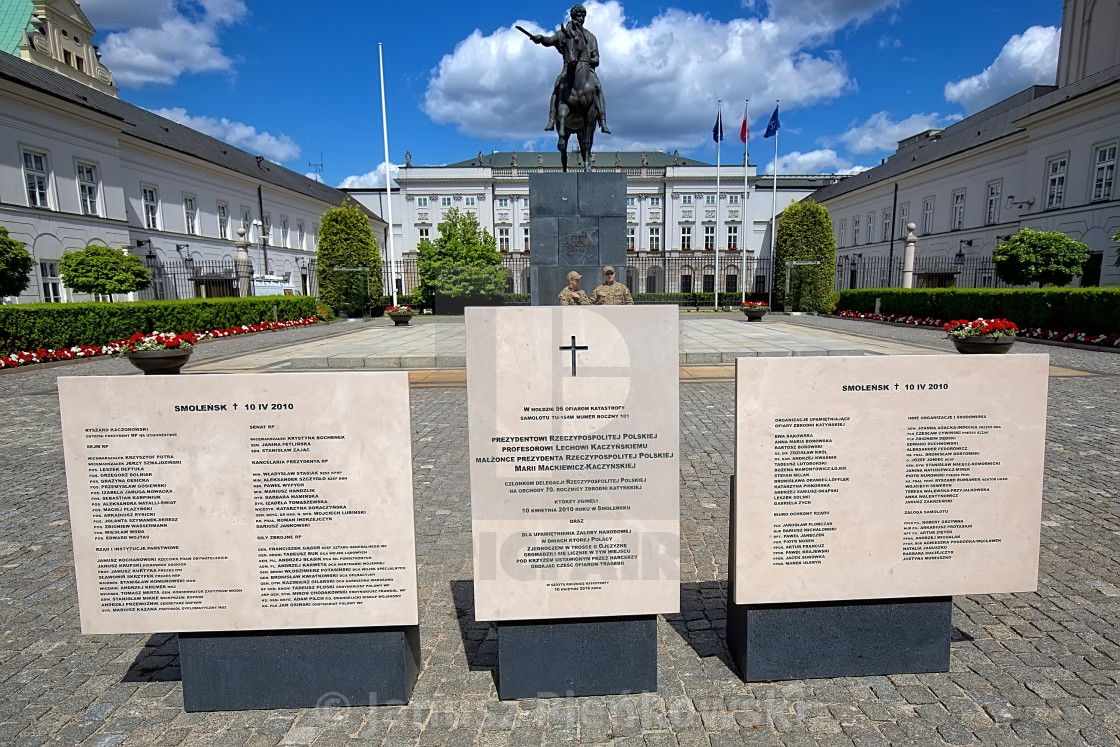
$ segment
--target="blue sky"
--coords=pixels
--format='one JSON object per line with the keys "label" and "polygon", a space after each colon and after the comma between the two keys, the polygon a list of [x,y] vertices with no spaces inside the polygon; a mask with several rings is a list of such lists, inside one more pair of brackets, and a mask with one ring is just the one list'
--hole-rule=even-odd
{"label": "blue sky", "polygon": [[[568,16],[566,3],[460,2],[358,2],[310,3],[300,0],[85,0],[81,5],[98,31],[97,40],[124,98],[306,174],[321,160],[323,181],[335,186],[373,186],[385,183],[377,44],[383,44],[391,163],[399,165],[410,150],[414,165],[442,165],[494,150],[553,150],[556,137],[544,131],[551,84],[561,65],[556,50],[535,46],[512,27],[551,32]],[[597,135],[596,150],[664,150],[715,162],[711,133],[718,99],[724,100],[724,161],[741,162],[744,153],[738,135],[745,99],[750,98],[751,160],[763,172],[773,167],[773,141],[761,138],[777,98],[781,100],[780,173],[851,173],[876,164],[892,152],[896,141],[931,127],[942,127],[1034,83],[1054,83],[1062,0],[943,0],[743,0],[739,2],[652,2],[645,0],[590,1],[586,25],[600,41],[601,75],[613,136]]]}

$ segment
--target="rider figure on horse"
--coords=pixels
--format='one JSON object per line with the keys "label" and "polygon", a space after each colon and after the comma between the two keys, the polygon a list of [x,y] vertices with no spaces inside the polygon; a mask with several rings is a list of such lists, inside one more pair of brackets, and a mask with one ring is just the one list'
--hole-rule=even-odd
{"label": "rider figure on horse", "polygon": [[541,45],[555,47],[564,57],[565,67],[555,81],[550,104],[550,116],[545,130],[555,130],[557,123],[559,93],[567,70],[581,61],[585,61],[590,65],[589,77],[594,86],[599,113],[598,123],[603,133],[611,134],[606,122],[605,103],[599,79],[594,70],[599,64],[599,55],[596,37],[583,26],[587,11],[582,4],[575,4],[570,10],[570,21],[562,26],[556,33],[548,36],[537,34],[531,35],[532,41]]}

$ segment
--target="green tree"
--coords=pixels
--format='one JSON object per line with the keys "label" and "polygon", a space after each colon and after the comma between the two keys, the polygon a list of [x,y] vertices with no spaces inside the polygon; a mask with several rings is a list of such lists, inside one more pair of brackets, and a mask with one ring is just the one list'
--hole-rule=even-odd
{"label": "green tree", "polygon": [[5,227],[0,226],[0,297],[9,296],[17,296],[25,290],[30,282],[30,272],[34,263],[32,258],[25,248],[25,243],[9,238],[8,231]]}
{"label": "green tree", "polygon": [[816,202],[809,200],[789,205],[782,213],[777,229],[774,274],[774,294],[776,306],[785,304],[785,281],[788,261],[817,261],[818,265],[794,266],[790,268],[791,283],[790,304],[792,310],[822,312],[827,311],[828,299],[833,290],[836,264],[835,245],[830,216],[825,208]]}
{"label": "green tree", "polygon": [[90,245],[81,250],[64,253],[59,262],[59,270],[64,285],[73,290],[83,293],[107,295],[112,302],[112,295],[142,290],[150,286],[149,274],[140,257],[103,245]]}
{"label": "green tree", "polygon": [[419,297],[423,303],[430,303],[438,296],[464,301],[475,300],[485,301],[501,294],[506,286],[506,273],[501,264],[501,254],[497,251],[494,237],[480,225],[475,214],[454,209],[449,210],[444,221],[438,225],[438,236],[435,241],[422,240],[418,247],[418,270],[420,277]]}
{"label": "green tree", "polygon": [[[318,295],[320,300],[340,316],[350,316],[361,313],[374,304],[379,304],[382,294],[382,265],[379,249],[367,214],[355,204],[347,200],[343,204],[324,213],[321,224],[317,254]],[[334,268],[369,268],[369,273],[338,271]]]}
{"label": "green tree", "polygon": [[1012,285],[1028,285],[1034,282],[1059,286],[1067,285],[1073,278],[1082,274],[1082,265],[1090,260],[1090,254],[1086,246],[1060,232],[1043,232],[1025,228],[1007,240],[998,244],[993,254],[993,262],[997,275],[1005,282]]}

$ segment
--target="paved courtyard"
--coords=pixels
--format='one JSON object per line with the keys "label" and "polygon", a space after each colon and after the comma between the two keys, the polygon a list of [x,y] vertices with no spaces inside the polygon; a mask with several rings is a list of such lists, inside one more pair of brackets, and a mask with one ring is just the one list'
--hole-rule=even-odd
{"label": "paved courtyard", "polygon": [[[728,479],[733,466],[732,372],[721,353],[738,349],[737,320],[683,315],[681,341],[727,333],[736,339],[711,345],[722,360],[681,368],[681,613],[659,617],[659,691],[652,694],[499,702],[494,683],[496,644],[493,626],[473,620],[465,386],[453,368],[440,377],[416,370],[411,394],[418,571],[423,668],[409,706],[200,713],[183,712],[176,635],[82,636],[79,631],[59,423],[56,377],[132,374],[127,362],[109,359],[20,369],[0,374],[0,745],[219,745],[510,745],[574,744],[648,745],[1117,744],[1120,727],[1120,439],[1120,354],[1017,343],[1012,354],[1049,353],[1051,364],[1040,580],[1038,593],[955,598],[950,673],[743,684],[732,667],[725,648]],[[288,330],[200,345],[187,372],[288,371],[297,353],[339,345],[396,331],[369,323]],[[834,319],[800,318],[747,327],[755,334],[783,335],[808,348],[880,354],[950,354],[940,332]],[[423,334],[453,339],[455,324]]]}

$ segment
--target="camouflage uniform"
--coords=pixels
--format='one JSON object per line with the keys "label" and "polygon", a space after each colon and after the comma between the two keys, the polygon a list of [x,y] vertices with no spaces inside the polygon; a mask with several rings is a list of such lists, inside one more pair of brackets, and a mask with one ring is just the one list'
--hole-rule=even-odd
{"label": "camouflage uniform", "polygon": [[628,288],[623,284],[617,281],[608,285],[604,283],[595,288],[591,296],[591,303],[598,305],[633,305],[634,303],[632,296]]}
{"label": "camouflage uniform", "polygon": [[571,305],[588,305],[592,303],[588,295],[585,291],[581,291],[581,296],[577,300],[573,295],[571,288],[567,286],[558,294],[559,303],[564,306]]}

